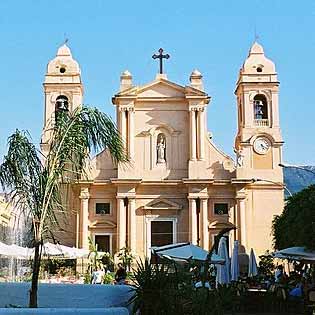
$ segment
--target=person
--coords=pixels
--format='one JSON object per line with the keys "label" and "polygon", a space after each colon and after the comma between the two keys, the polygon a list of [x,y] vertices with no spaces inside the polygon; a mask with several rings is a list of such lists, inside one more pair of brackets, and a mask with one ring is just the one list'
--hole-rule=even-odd
{"label": "person", "polygon": [[275,283],[279,283],[281,280],[283,276],[283,267],[282,265],[278,265],[276,270],[275,273]]}
{"label": "person", "polygon": [[118,268],[115,274],[115,278],[116,284],[120,285],[125,284],[125,281],[127,276],[125,268],[123,267],[122,263],[119,263],[118,266]]}
{"label": "person", "polygon": [[297,297],[302,297],[303,295],[303,290],[304,286],[303,283],[303,279],[300,279],[294,288],[289,291],[289,296],[292,297],[296,298]]}
{"label": "person", "polygon": [[93,272],[92,275],[92,284],[102,284],[103,280],[103,278],[105,274],[104,270],[102,270],[101,268],[99,269],[98,270]]}

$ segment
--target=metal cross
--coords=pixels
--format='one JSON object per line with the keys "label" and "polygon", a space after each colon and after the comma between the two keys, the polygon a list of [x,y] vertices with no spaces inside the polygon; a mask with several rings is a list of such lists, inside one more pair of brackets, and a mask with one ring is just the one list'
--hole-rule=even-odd
{"label": "metal cross", "polygon": [[154,59],[159,59],[160,67],[160,72],[158,73],[162,74],[163,72],[163,59],[169,59],[170,57],[170,55],[168,54],[163,54],[163,51],[165,51],[161,48],[158,50],[159,54],[155,54],[151,57]]}
{"label": "metal cross", "polygon": [[68,43],[69,39],[70,38],[68,38],[66,33],[64,33],[64,44],[63,42],[64,45]]}

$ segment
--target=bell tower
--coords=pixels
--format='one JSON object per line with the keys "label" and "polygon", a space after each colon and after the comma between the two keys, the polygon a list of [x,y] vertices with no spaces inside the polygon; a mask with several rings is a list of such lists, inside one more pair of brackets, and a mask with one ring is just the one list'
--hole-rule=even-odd
{"label": "bell tower", "polygon": [[235,149],[237,156],[237,178],[247,179],[258,178],[283,183],[282,169],[278,165],[282,159],[282,147],[283,143],[281,133],[279,121],[279,103],[278,99],[279,89],[279,84],[274,63],[266,57],[262,46],[255,41],[250,50],[248,56],[240,70],[235,93],[237,97],[238,129],[235,141]]}
{"label": "bell tower", "polygon": [[83,86],[81,80],[81,71],[79,65],[76,60],[73,59],[70,49],[65,43],[58,50],[55,58],[51,60],[48,64],[44,82],[43,84],[44,88],[45,101],[44,124],[41,141],[41,147],[43,154],[47,151],[51,130],[55,122],[56,112],[61,111],[68,111],[70,112],[74,110],[82,104],[83,92]]}

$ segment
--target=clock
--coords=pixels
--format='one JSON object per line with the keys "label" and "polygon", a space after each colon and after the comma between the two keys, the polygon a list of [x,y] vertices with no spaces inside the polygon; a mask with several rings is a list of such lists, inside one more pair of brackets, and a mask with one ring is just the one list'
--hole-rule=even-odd
{"label": "clock", "polygon": [[267,138],[263,137],[259,137],[261,138],[257,138],[254,142],[254,145],[253,145],[255,152],[262,155],[267,153],[269,150],[271,146],[271,145],[270,141]]}

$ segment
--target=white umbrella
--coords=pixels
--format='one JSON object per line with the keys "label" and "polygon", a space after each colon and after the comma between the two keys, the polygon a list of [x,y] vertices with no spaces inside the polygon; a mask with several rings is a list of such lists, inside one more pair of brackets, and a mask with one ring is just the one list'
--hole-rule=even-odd
{"label": "white umbrella", "polygon": [[239,247],[239,243],[236,239],[234,242],[234,246],[232,255],[231,264],[231,280],[233,281],[237,281],[239,277],[239,262],[238,255]]}
{"label": "white umbrella", "polygon": [[221,257],[225,260],[225,264],[223,265],[218,265],[217,268],[216,282],[220,284],[226,284],[230,282],[230,265],[228,253],[226,243],[226,239],[225,237],[221,237],[218,248],[218,255]]}
{"label": "white umbrella", "polygon": [[64,256],[64,253],[63,253],[61,248],[57,245],[49,242],[45,242],[47,243],[44,243],[42,248],[43,252],[43,255],[48,256]]}
{"label": "white umbrella", "polygon": [[10,248],[12,252],[11,256],[20,259],[30,259],[32,258],[34,253],[34,249],[33,248],[29,248],[20,246],[13,244],[8,246]]}
{"label": "white umbrella", "polygon": [[252,248],[251,249],[250,254],[249,261],[248,276],[251,277],[253,277],[257,275],[258,273],[257,264],[254,252]]}
{"label": "white umbrella", "polygon": [[[157,247],[152,247],[152,250],[155,254],[176,260],[186,261],[193,260],[202,261],[206,261],[209,252],[197,246],[190,243],[176,243],[178,244],[173,244]],[[224,259],[213,253],[211,257],[210,263],[215,264],[224,264]]]}
{"label": "white umbrella", "polygon": [[34,252],[32,248],[25,248],[14,244],[10,245],[5,244],[1,242],[0,243],[0,255],[8,257],[18,258],[19,259],[29,259],[32,257],[33,253]]}
{"label": "white umbrella", "polygon": [[272,253],[273,257],[281,259],[285,259],[298,261],[302,261],[306,263],[314,263],[315,259],[315,252],[307,250],[305,247],[291,247]]}

